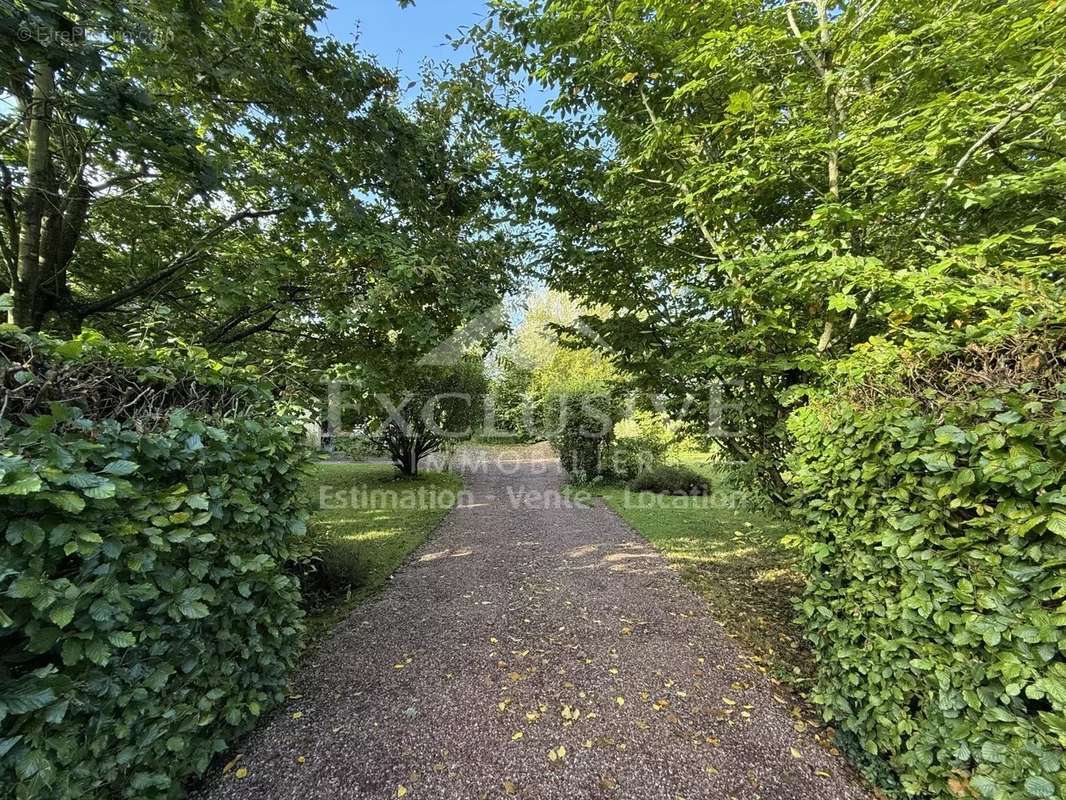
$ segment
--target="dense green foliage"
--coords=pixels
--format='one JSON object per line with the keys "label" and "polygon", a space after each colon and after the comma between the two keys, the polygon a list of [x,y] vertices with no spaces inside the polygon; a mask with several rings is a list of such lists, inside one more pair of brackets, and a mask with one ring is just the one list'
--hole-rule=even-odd
{"label": "dense green foliage", "polygon": [[705,477],[690,467],[682,465],[661,464],[643,470],[630,481],[628,485],[631,490],[677,495],[706,495],[709,490],[709,484]]}
{"label": "dense green foliage", "polygon": [[193,351],[183,354],[115,347],[94,336],[59,344],[8,331],[0,339],[0,372],[4,393],[0,438],[0,794],[6,798],[157,798],[178,796],[181,780],[199,772],[284,695],[289,672],[299,652],[302,624],[299,585],[282,567],[302,555],[306,513],[301,494],[301,428],[276,412],[272,400],[244,375]]}
{"label": "dense green foliage", "polygon": [[[1046,339],[1017,354],[1018,362],[1062,347],[1050,324],[1064,319],[1062,189],[1066,172],[1066,79],[1060,58],[1066,23],[1061,5],[1040,0],[947,2],[664,0],[651,4],[621,0],[496,0],[492,19],[467,35],[478,56],[464,75],[479,108],[493,118],[508,154],[515,213],[542,234],[535,254],[549,285],[606,312],[579,320],[640,388],[659,395],[676,418],[696,421],[778,501],[793,500],[811,542],[812,581],[804,608],[821,662],[818,698],[838,725],[898,774],[907,793],[999,797],[1062,796],[1062,555],[1059,534],[1063,463],[1060,397],[1022,380],[955,382],[950,392],[899,377],[900,362],[913,350],[958,379],[936,354],[977,352],[1020,335]],[[528,77],[543,84],[551,98],[540,113],[509,102],[507,90]],[[791,476],[784,459],[797,444]]]}
{"label": "dense green foliage", "polygon": [[[789,423],[797,443],[791,462],[810,580],[800,608],[821,667],[814,696],[830,719],[868,755],[892,767],[907,793],[1006,798],[1061,798],[1066,790],[1066,382],[1066,374],[1054,351],[1042,350],[1040,341],[1062,343],[1053,333],[1041,332],[1034,343],[969,350],[937,359],[916,359],[891,347],[870,358],[892,367],[883,374],[845,385],[844,393],[801,409]],[[912,368],[900,379],[900,362]]]}
{"label": "dense green foliage", "polygon": [[617,399],[607,392],[574,388],[552,392],[544,397],[541,409],[542,430],[559,454],[562,465],[568,472],[571,480],[576,483],[582,483],[593,479],[605,472],[606,461],[619,411]]}
{"label": "dense green foliage", "polygon": [[320,33],[328,5],[320,0],[239,0],[201,3],[98,0],[26,1],[0,7],[0,292],[10,297],[9,321],[35,329],[76,332],[85,322],[115,338],[179,336],[221,354],[253,348],[256,363],[282,381],[318,395],[320,373],[340,361],[376,362],[395,353],[423,352],[469,318],[496,303],[509,284],[515,232],[504,235],[495,216],[494,155],[448,91],[428,80],[417,98],[405,103],[398,77],[353,45]]}
{"label": "dense green foliage", "polygon": [[[464,33],[474,57],[434,78],[408,103],[395,75],[352,45],[323,34],[324,0],[19,0],[0,11],[0,312],[23,328],[77,335],[87,323],[120,340],[196,344],[184,354],[115,346],[91,335],[61,343],[4,333],[0,409],[0,792],[5,796],[167,796],[279,696],[301,632],[298,586],[283,565],[303,552],[297,437],[264,388],[315,407],[336,433],[354,423],[411,475],[425,454],[478,430],[487,381],[471,346],[431,363],[420,358],[507,295],[520,259],[548,284],[490,364],[497,419],[518,437],[551,439],[577,483],[614,475],[659,492],[705,491],[699,475],[662,464],[668,432],[695,428],[776,501],[792,500],[803,526],[810,580],[802,609],[821,667],[815,696],[838,727],[910,794],[1040,798],[1066,795],[1064,404],[1059,323],[1066,318],[1063,201],[1066,182],[1066,12],[1049,0],[800,0],[491,0],[487,18]],[[358,580],[362,554],[337,537],[319,555],[327,581]],[[355,392],[356,409],[322,403],[325,377]],[[536,81],[551,98],[540,112],[521,103],[523,82]],[[391,565],[415,538],[403,536],[369,556]],[[253,351],[258,374],[237,370]],[[674,425],[651,424],[665,408]]]}
{"label": "dense green foliage", "polygon": [[357,427],[377,446],[387,452],[400,472],[409,476],[417,475],[420,461],[426,456],[470,437],[483,418],[488,385],[481,358],[464,356],[449,364],[419,364],[393,371],[383,384],[354,381],[349,385],[353,402],[350,411]]}
{"label": "dense green foliage", "polygon": [[659,466],[666,457],[671,445],[677,438],[661,416],[647,411],[635,411],[632,415],[622,420],[615,425],[612,442],[608,456],[609,461],[607,470],[611,476],[623,480],[632,479],[646,470]]}
{"label": "dense green foliage", "polygon": [[590,347],[586,337],[570,328],[587,311],[564,292],[543,290],[530,296],[527,300],[521,322],[493,351],[491,393],[498,427],[532,441],[542,440],[551,433],[544,429],[544,408],[548,397],[572,391],[612,392],[622,383],[622,376],[612,362],[601,353]]}
{"label": "dense green foliage", "polygon": [[[833,362],[876,335],[902,339],[914,330],[940,335],[960,327],[1010,325],[1013,313],[1039,313],[1062,304],[1062,188],[1066,167],[1066,86],[1060,57],[1066,22],[1061,5],[1040,0],[939,2],[664,0],[650,4],[628,0],[496,0],[493,19],[468,34],[481,59],[466,72],[472,86],[489,85],[477,98],[484,113],[494,115],[512,162],[515,212],[544,234],[535,253],[551,284],[587,303],[607,305],[613,313],[584,320],[643,386],[704,421],[717,405],[720,409],[719,445],[753,465],[780,498],[786,493],[778,472],[787,447],[787,402],[822,382]],[[552,100],[542,113],[498,102],[499,89],[529,76],[544,84]]]}

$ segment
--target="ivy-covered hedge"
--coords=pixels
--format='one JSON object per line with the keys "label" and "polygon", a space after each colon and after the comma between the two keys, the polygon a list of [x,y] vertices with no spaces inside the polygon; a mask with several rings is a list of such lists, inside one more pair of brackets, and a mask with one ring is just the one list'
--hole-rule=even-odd
{"label": "ivy-covered hedge", "polygon": [[306,514],[300,502],[301,432],[248,377],[194,352],[147,351],[112,345],[91,336],[63,345],[6,329],[0,329],[0,369],[6,406],[0,419],[0,796],[7,798],[161,798],[179,795],[182,780],[205,769],[212,758],[283,696],[302,632],[299,586],[282,565],[301,554]]}
{"label": "ivy-covered hedge", "polygon": [[791,460],[795,506],[802,525],[810,577],[801,610],[821,668],[813,696],[840,730],[880,763],[888,763],[906,794],[937,797],[1066,798],[1066,388],[1061,368],[1037,352],[1008,350],[995,357],[966,356],[928,363],[890,390],[870,386],[844,399],[814,403],[793,415],[790,425],[797,446]]}

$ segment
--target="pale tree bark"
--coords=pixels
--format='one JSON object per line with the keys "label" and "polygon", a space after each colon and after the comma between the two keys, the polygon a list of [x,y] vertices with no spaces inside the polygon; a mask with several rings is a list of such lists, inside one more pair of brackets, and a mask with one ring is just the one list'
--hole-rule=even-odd
{"label": "pale tree bark", "polygon": [[2,174],[3,254],[7,263],[13,303],[7,314],[8,322],[32,329],[41,328],[49,312],[61,310],[67,300],[67,267],[75,252],[90,206],[92,193],[79,167],[61,189],[53,152],[55,143],[56,93],[55,69],[45,62],[37,62],[32,69],[32,85],[28,99],[20,108],[26,144],[26,181],[22,191],[17,193],[11,171],[5,166]]}
{"label": "pale tree bark", "polygon": [[19,109],[26,151],[25,184],[17,188],[11,168],[0,164],[0,243],[12,299],[6,321],[33,330],[43,328],[50,314],[56,314],[68,333],[76,332],[88,316],[118,310],[125,304],[175,279],[177,275],[205,259],[211,242],[241,222],[278,215],[284,208],[244,209],[221,220],[160,269],[104,297],[92,299],[72,297],[68,283],[68,269],[82,235],[96,193],[112,187],[155,177],[144,164],[138,171],[120,174],[94,187],[84,177],[90,144],[75,135],[72,141],[58,136],[55,68],[49,63],[37,62],[29,73],[31,83],[19,97]]}
{"label": "pale tree bark", "polygon": [[[829,17],[828,0],[812,0],[817,22],[818,51],[814,50],[805,40],[791,5],[786,8],[786,15],[790,29],[799,44],[805,58],[821,79],[825,94],[828,136],[828,150],[826,171],[828,196],[834,204],[840,202],[840,136],[843,129],[845,113],[842,96],[837,81],[837,66],[834,59],[831,23]],[[821,354],[829,349],[834,339],[834,322],[832,317],[827,315],[816,350]],[[838,228],[834,223],[829,233],[832,240],[831,253],[834,258],[839,255]]]}
{"label": "pale tree bark", "polygon": [[[42,235],[54,231],[57,195],[55,177],[50,154],[51,133],[54,110],[55,81],[54,68],[43,62],[37,62],[33,69],[33,89],[27,115],[27,182],[20,220],[16,271],[12,288],[12,306],[8,313],[9,321],[18,325],[31,327],[37,312],[36,302],[42,277],[42,259],[47,258],[47,248],[42,248]],[[44,224],[47,216],[50,223]]]}

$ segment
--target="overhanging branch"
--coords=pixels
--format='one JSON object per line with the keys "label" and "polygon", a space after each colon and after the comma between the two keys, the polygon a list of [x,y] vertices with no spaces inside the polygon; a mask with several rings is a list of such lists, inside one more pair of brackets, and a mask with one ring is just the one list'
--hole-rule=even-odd
{"label": "overhanging branch", "polygon": [[278,207],[261,210],[245,210],[232,215],[211,229],[198,239],[187,251],[160,270],[128,287],[102,299],[78,306],[76,311],[83,318],[88,316],[113,310],[144,293],[153,287],[166,281],[190,265],[195,263],[205,256],[204,248],[212,239],[239,222],[250,219],[257,219],[275,215],[284,211],[288,207]]}

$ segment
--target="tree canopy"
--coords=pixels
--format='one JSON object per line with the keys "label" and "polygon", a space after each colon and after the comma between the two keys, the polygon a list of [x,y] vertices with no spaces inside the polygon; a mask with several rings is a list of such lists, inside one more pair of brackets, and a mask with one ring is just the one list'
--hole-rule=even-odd
{"label": "tree canopy", "polygon": [[[466,74],[496,118],[501,139],[509,152],[516,210],[541,234],[538,259],[550,284],[611,308],[612,315],[586,320],[646,387],[707,409],[709,384],[719,386],[727,417],[721,442],[743,459],[762,460],[773,483],[784,451],[787,406],[831,376],[840,357],[879,337],[941,347],[1062,315],[1064,142],[1066,99],[1061,53],[1066,21],[1057,6],[1034,0],[1006,3],[831,2],[767,3],[742,0],[660,2],[536,0],[530,3],[496,1],[491,21],[467,33],[481,59]],[[522,79],[540,81],[554,98],[540,114],[499,100]]]}
{"label": "tree canopy", "polygon": [[189,4],[164,2],[29,2],[0,11],[0,33],[4,40],[0,137],[2,210],[0,296],[6,293],[9,321],[31,328],[73,332],[87,325],[115,335],[181,338],[223,353],[255,347],[260,365],[287,369],[289,378],[344,360],[373,360],[385,343],[417,353],[499,298],[513,279],[513,236],[504,236],[494,212],[493,153],[458,111],[457,98],[430,80],[414,104],[400,105],[397,77],[355,47],[316,32],[328,5],[317,0]]}

